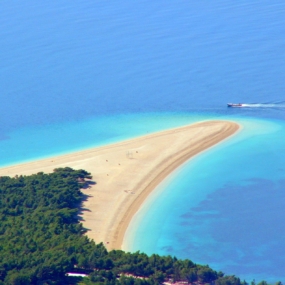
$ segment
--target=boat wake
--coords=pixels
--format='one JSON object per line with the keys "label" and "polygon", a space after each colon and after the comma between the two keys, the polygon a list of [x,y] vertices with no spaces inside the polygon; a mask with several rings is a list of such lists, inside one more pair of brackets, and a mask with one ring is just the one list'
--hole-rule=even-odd
{"label": "boat wake", "polygon": [[244,108],[242,107],[251,108],[285,108],[285,101],[281,101],[283,102],[266,103],[236,103],[238,104],[232,103],[228,103],[228,107],[235,107]]}
{"label": "boat wake", "polygon": [[285,108],[285,102],[281,103],[244,103],[243,102],[242,107],[257,108]]}

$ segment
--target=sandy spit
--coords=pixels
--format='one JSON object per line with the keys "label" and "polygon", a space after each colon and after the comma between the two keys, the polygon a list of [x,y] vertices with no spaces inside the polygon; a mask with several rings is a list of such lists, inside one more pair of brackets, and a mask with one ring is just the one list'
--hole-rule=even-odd
{"label": "sandy spit", "polygon": [[81,214],[83,226],[88,229],[87,235],[97,243],[102,241],[108,249],[120,249],[125,232],[132,218],[152,190],[169,174],[188,159],[234,134],[239,129],[239,125],[233,122],[225,121],[206,121],[182,127],[159,132],[122,142],[41,160],[0,168],[0,176],[28,175],[42,171],[46,173],[52,172],[54,168],[69,166],[75,169],[85,169],[91,173],[96,184],[83,191],[87,198],[83,204]]}

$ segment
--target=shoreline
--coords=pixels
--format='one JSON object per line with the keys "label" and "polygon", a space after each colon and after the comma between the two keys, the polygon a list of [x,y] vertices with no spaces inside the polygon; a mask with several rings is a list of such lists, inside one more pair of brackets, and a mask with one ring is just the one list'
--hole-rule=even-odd
{"label": "shoreline", "polygon": [[163,131],[117,143],[41,160],[0,168],[0,176],[28,175],[42,171],[47,173],[52,172],[54,168],[69,166],[75,169],[82,168],[91,173],[96,184],[89,188],[81,190],[87,198],[83,203],[80,214],[83,226],[90,230],[85,234],[97,243],[103,242],[108,249],[120,249],[128,226],[133,216],[148,196],[162,180],[178,167],[192,157],[224,140],[237,132],[239,128],[239,124],[228,121],[204,121],[198,123]]}
{"label": "shoreline", "polygon": [[[116,249],[121,249],[123,242],[125,234],[130,223],[132,218],[145,201],[151,192],[169,175],[175,170],[187,161],[197,155],[205,151],[223,141],[236,133],[241,127],[236,123],[233,124],[237,125],[231,125],[228,129],[224,129],[222,133],[206,137],[208,140],[202,143],[205,137],[201,138],[201,140],[197,141],[194,147],[191,145],[183,149],[176,153],[176,157],[169,160],[168,165],[165,167],[161,166],[157,172],[159,172],[155,178],[143,189],[141,193],[138,197],[133,203],[128,210],[124,216],[124,220],[118,225],[113,246]],[[198,145],[201,141],[202,146]],[[191,126],[201,123],[196,123]],[[232,123],[228,121],[227,123]]]}

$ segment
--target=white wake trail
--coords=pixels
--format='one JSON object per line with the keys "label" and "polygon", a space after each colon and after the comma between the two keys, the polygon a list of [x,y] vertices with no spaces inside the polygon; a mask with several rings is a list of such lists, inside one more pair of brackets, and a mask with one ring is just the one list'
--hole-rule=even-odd
{"label": "white wake trail", "polygon": [[283,103],[279,104],[281,103],[250,103],[246,104],[248,103],[244,103],[243,102],[242,107],[257,108],[285,108],[285,104]]}

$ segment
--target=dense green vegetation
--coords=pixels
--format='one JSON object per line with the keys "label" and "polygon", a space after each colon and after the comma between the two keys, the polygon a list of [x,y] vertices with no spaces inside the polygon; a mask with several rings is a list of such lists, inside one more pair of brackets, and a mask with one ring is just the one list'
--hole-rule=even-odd
{"label": "dense green vegetation", "polygon": [[83,170],[74,170],[70,168],[54,169],[52,174],[39,173],[31,176],[1,177],[0,182],[0,284],[73,284],[66,276],[66,272],[79,272],[88,273],[90,277],[82,279],[80,284],[115,285],[149,285],[160,284],[166,280],[177,281],[212,283],[219,285],[237,285],[242,284],[236,276],[224,276],[222,272],[217,272],[206,266],[197,265],[189,260],[179,260],[175,257],[154,255],[150,256],[139,252],[133,253],[128,253],[118,250],[107,252],[103,244],[96,244],[88,239],[78,217],[78,208],[84,197],[80,189],[87,186],[91,178],[90,174]]}
{"label": "dense green vegetation", "polygon": [[84,231],[77,217],[78,206],[82,199],[82,195],[78,179],[90,177],[88,173],[84,171],[74,171],[71,169],[68,168],[55,170],[52,174],[39,173],[35,175],[14,177],[15,178],[3,177],[0,178],[0,271],[0,280],[4,280],[8,284],[13,284],[12,280],[16,279],[29,280],[26,284],[35,283],[39,280],[58,280],[79,261],[82,256],[90,255],[91,251],[105,250],[102,245],[96,245],[83,236]]}

